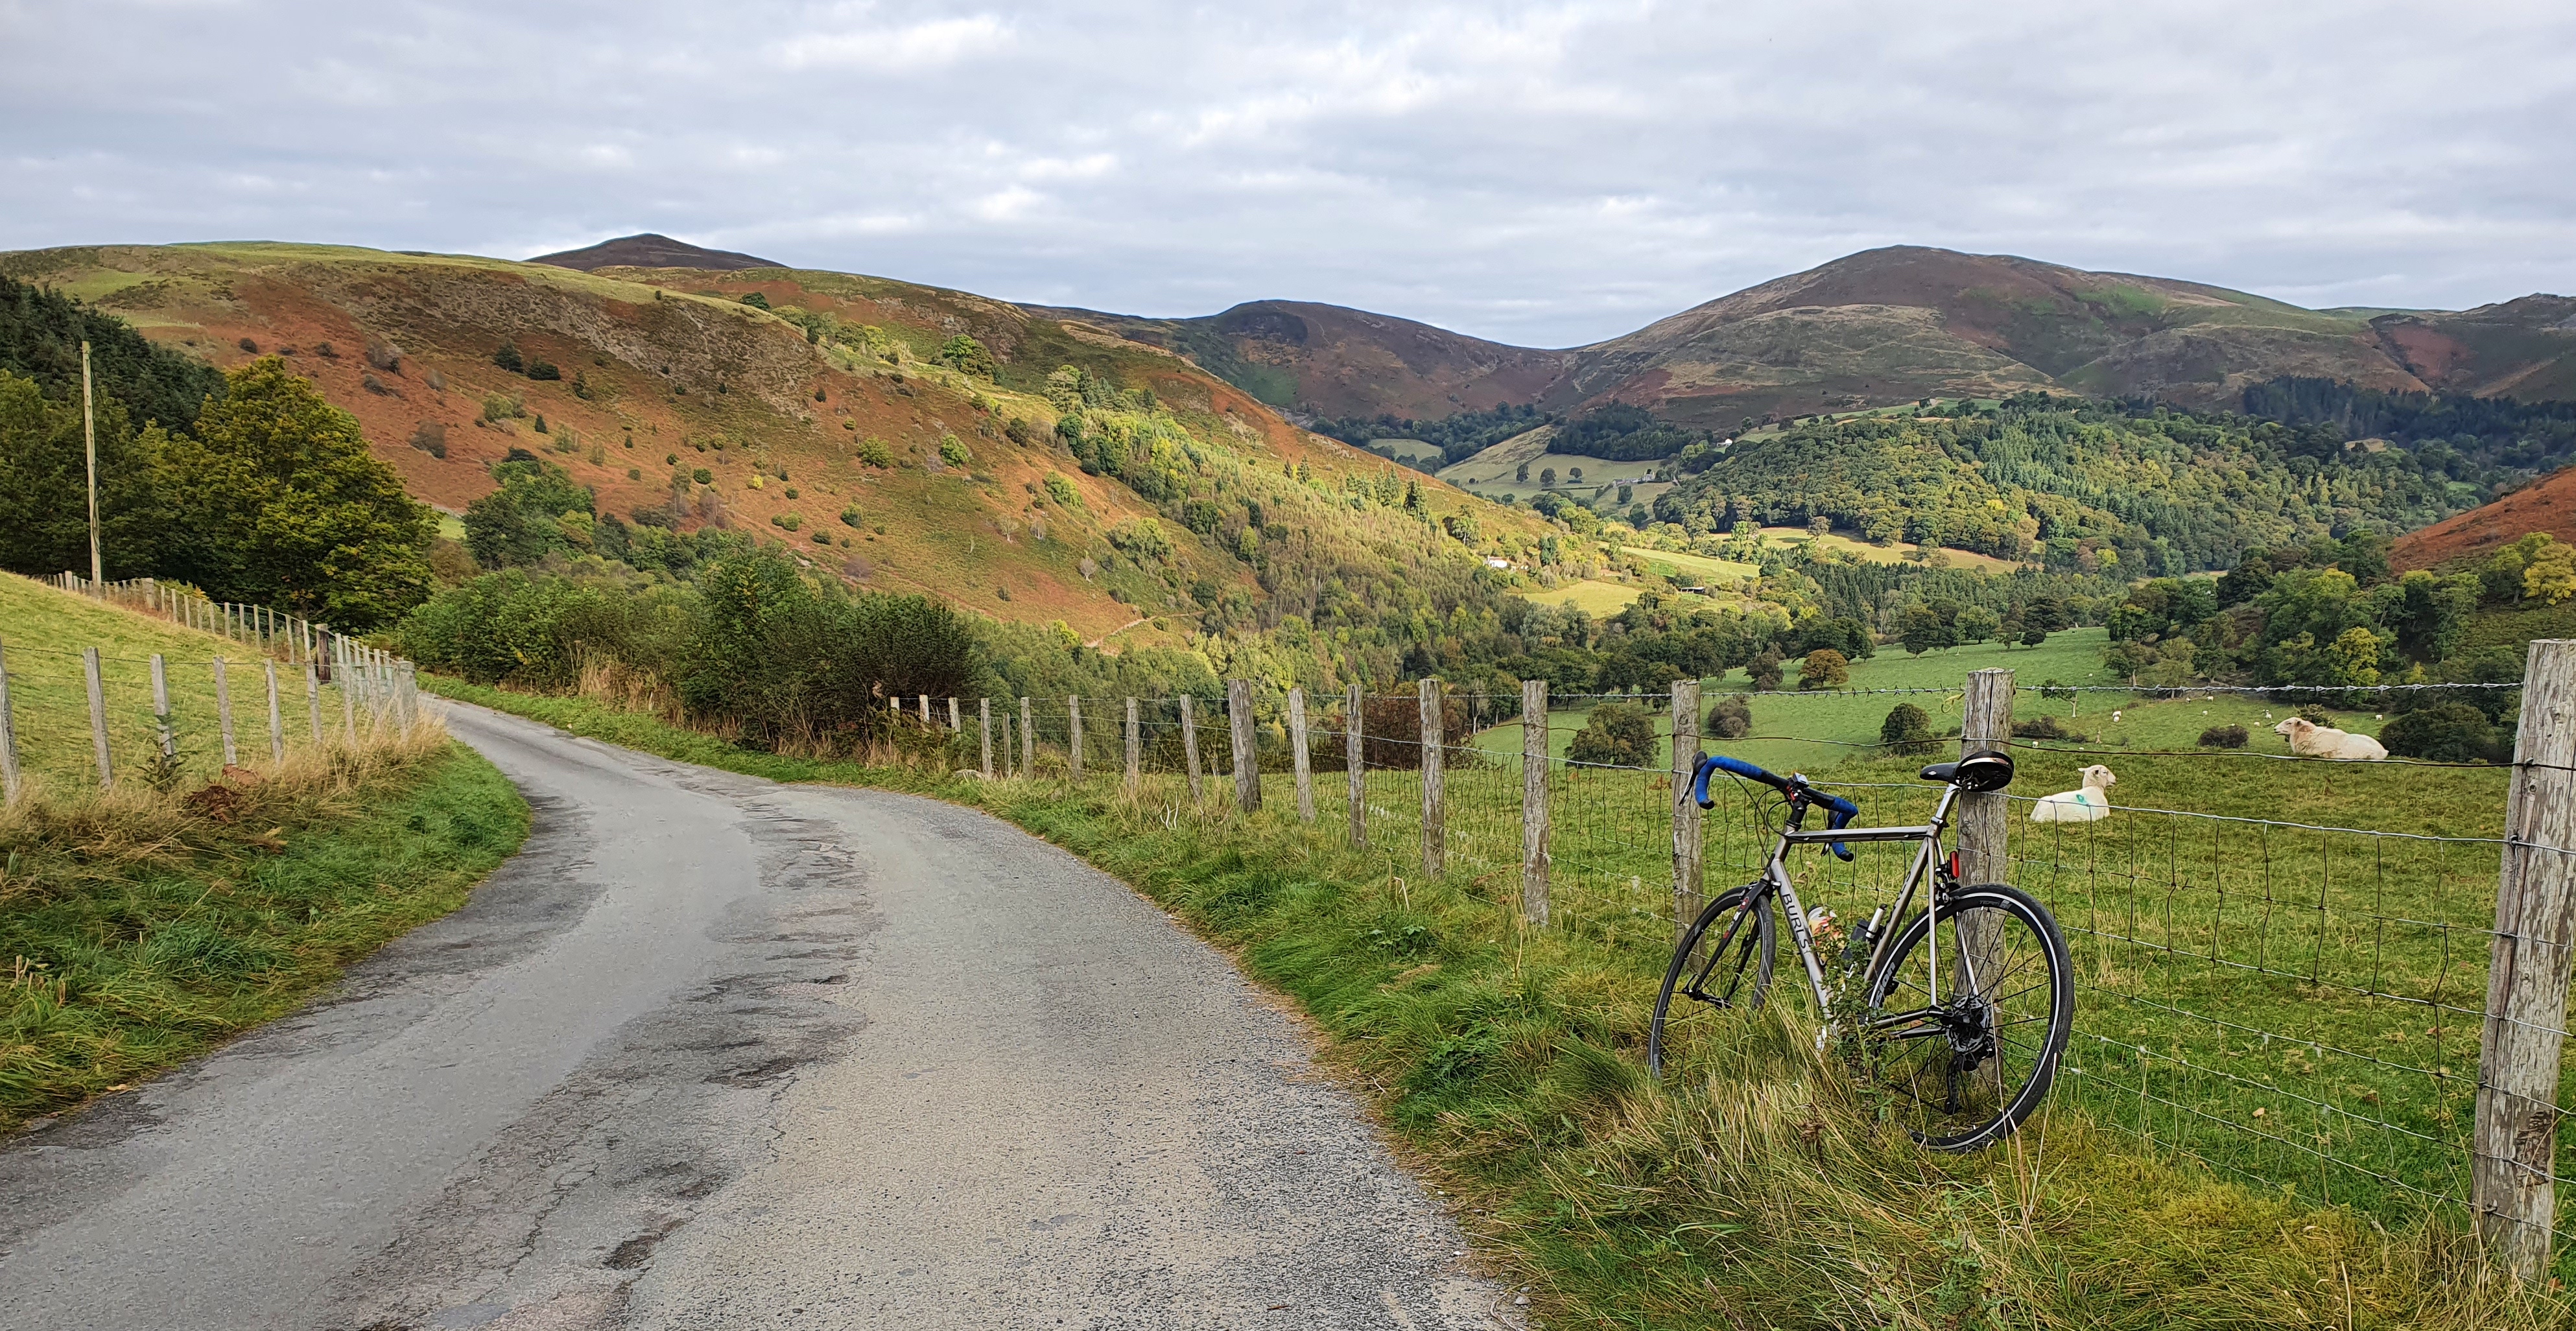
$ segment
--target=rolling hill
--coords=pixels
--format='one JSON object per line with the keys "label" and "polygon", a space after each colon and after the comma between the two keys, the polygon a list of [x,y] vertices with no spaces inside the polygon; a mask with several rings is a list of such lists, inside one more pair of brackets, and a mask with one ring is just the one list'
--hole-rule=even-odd
{"label": "rolling hill", "polygon": [[738,252],[708,249],[655,233],[638,233],[585,247],[532,257],[527,262],[592,272],[605,267],[668,268],[720,271],[783,267],[773,261]]}
{"label": "rolling hill", "polygon": [[2390,549],[2391,564],[2398,569],[2438,568],[2484,557],[2530,532],[2547,532],[2561,541],[2576,542],[2576,467],[2562,469],[2488,503],[2401,536]]}
{"label": "rolling hill", "polygon": [[1136,320],[1086,315],[1133,337],[1174,349],[1275,406],[1332,417],[1420,417],[1526,401],[1560,412],[1622,400],[1698,428],[1734,430],[1744,420],[1889,405],[1927,397],[1999,397],[2031,388],[2099,396],[2143,395],[2195,407],[2232,407],[2247,386],[2284,376],[2322,377],[2390,391],[2461,391],[2538,399],[2576,397],[2576,299],[2536,295],[2464,312],[2306,309],[2242,292],[2166,278],[2086,271],[2025,259],[1902,245],[1863,252],[1692,307],[1614,340],[1555,352],[1490,343],[1400,319],[1323,305],[1261,300],[1201,319]]}
{"label": "rolling hill", "polygon": [[[1486,575],[1479,556],[1523,549],[1543,524],[1292,426],[1243,392],[1180,357],[1093,325],[971,295],[883,279],[771,267],[704,269],[539,263],[287,244],[74,247],[0,255],[0,273],[58,289],[126,319],[155,341],[224,368],[276,354],[359,420],[372,450],[398,470],[413,495],[454,514],[495,488],[490,468],[515,452],[532,454],[596,493],[598,512],[687,530],[715,525],[758,534],[869,587],[935,593],[997,619],[1064,623],[1084,641],[1173,642],[1202,629],[1306,616],[1335,598],[1448,613],[1433,591]],[[557,260],[704,258],[639,236]]]}

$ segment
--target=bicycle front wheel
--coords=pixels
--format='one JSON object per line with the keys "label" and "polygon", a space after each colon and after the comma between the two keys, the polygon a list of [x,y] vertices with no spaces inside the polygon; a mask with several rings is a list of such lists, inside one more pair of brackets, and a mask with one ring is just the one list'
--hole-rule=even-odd
{"label": "bicycle front wheel", "polygon": [[1864,1074],[1918,1143],[1939,1151],[1980,1149],[2010,1134],[2035,1109],[2051,1085],[2071,1033],[2074,999],[2070,960],[2061,932],[2046,910],[2027,894],[2006,885],[1977,885],[1953,890],[1935,911],[1916,917],[1892,947],[1889,962],[1869,986],[1860,1052]]}
{"label": "bicycle front wheel", "polygon": [[1656,1079],[1691,1026],[1728,1009],[1759,1008],[1765,1001],[1774,976],[1776,952],[1775,913],[1767,883],[1756,883],[1727,891],[1710,902],[1685,933],[1670,962],[1654,1008],[1649,1035],[1649,1070]]}

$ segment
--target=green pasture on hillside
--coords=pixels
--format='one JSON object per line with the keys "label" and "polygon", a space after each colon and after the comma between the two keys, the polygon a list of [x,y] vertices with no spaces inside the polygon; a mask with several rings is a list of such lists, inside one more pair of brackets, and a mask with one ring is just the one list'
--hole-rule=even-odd
{"label": "green pasture on hillside", "polygon": [[[98,780],[81,649],[98,647],[112,762],[123,776],[139,776],[159,745],[149,659],[158,652],[164,659],[181,774],[200,781],[210,778],[224,763],[214,661],[224,657],[238,759],[246,766],[265,769],[271,762],[265,658],[255,647],[12,575],[0,574],[0,662],[7,670],[10,705],[22,766],[30,776],[58,790],[91,785]],[[290,753],[312,746],[312,728],[303,667],[277,662],[280,717]],[[338,686],[322,685],[319,703],[325,737],[342,734],[345,716]]]}

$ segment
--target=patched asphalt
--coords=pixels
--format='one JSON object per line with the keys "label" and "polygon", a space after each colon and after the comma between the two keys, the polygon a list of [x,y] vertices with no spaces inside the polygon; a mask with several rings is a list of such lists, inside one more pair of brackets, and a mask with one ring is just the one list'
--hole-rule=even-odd
{"label": "patched asphalt", "polygon": [[361,962],[329,998],[147,1085],[17,1137],[0,1154],[0,1328],[333,1328],[1128,1327],[1461,1328],[1518,1325],[1507,1291],[1469,1271],[1458,1230],[1390,1157],[1353,1100],[1312,1068],[1304,1036],[1216,954],[1119,882],[997,819],[892,793],[768,783],[637,754],[480,709],[451,707],[449,725],[518,783],[536,810],[535,835],[464,907]]}

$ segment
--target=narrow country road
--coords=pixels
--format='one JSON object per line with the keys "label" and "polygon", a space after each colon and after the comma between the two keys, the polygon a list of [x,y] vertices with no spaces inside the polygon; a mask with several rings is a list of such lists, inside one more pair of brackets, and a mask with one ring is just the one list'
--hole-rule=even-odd
{"label": "narrow country road", "polygon": [[537,811],[534,836],[463,908],[362,962],[331,997],[149,1085],[21,1136],[0,1154],[0,1328],[495,1328],[1469,1328],[1512,1324],[1508,1293],[1463,1271],[1457,1232],[1379,1145],[1350,1098],[1311,1072],[1301,1035],[1215,954],[1115,880],[991,817],[895,793],[772,784],[639,755],[475,708],[449,707],[450,727],[516,780]]}

